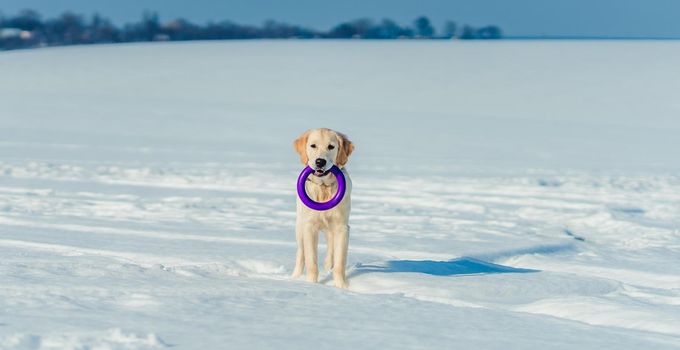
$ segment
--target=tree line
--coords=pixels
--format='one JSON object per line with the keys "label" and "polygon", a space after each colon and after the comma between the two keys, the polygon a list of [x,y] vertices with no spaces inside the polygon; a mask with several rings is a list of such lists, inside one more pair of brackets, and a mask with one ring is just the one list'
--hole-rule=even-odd
{"label": "tree line", "polygon": [[184,19],[161,22],[157,12],[144,12],[139,21],[121,26],[116,26],[108,19],[96,14],[89,18],[69,11],[55,18],[43,19],[38,12],[31,10],[23,10],[18,15],[7,17],[0,15],[0,49],[13,49],[37,47],[105,43],[160,41],[252,39],[418,39],[500,39],[502,35],[501,29],[496,26],[475,27],[468,25],[459,26],[456,22],[447,21],[441,30],[437,31],[431,21],[425,16],[415,19],[411,26],[401,25],[390,19],[379,21],[368,19],[359,19],[339,24],[327,31],[321,31],[274,21],[266,21],[262,26],[242,25],[228,21],[212,22],[202,25],[196,24]]}

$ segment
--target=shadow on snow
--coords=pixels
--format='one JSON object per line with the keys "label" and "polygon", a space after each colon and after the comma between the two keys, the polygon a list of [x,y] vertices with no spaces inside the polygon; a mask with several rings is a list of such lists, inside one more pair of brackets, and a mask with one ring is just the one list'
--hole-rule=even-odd
{"label": "shadow on snow", "polygon": [[520,273],[539,272],[540,270],[516,268],[495,264],[469,257],[463,257],[446,261],[420,260],[391,260],[384,263],[376,264],[358,264],[350,275],[352,277],[366,273],[378,272],[387,273],[419,273],[438,276],[473,275],[508,273]]}

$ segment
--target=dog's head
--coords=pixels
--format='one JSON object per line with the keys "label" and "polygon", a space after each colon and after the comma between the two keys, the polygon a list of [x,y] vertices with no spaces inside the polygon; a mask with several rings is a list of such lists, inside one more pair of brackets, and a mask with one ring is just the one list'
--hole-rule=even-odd
{"label": "dog's head", "polygon": [[308,130],[294,141],[294,148],[299,154],[302,163],[309,166],[314,169],[316,175],[322,175],[334,165],[336,165],[341,168],[345,166],[351,153],[353,152],[354,146],[344,134],[325,128]]}

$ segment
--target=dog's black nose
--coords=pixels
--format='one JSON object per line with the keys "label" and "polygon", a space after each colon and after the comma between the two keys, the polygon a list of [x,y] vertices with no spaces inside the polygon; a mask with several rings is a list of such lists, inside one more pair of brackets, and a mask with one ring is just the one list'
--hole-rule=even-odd
{"label": "dog's black nose", "polygon": [[323,168],[326,164],[327,163],[325,159],[317,158],[315,161],[316,166],[319,168]]}

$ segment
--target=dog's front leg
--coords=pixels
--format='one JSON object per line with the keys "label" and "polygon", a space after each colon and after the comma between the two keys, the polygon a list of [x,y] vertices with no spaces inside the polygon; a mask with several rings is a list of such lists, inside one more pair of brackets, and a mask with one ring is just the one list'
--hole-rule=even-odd
{"label": "dog's front leg", "polygon": [[324,261],[324,269],[325,271],[329,271],[331,270],[333,266],[333,262],[334,240],[333,231],[329,230],[325,230],[325,234],[327,247],[326,255]]}
{"label": "dog's front leg", "polygon": [[333,249],[333,279],[335,287],[342,288],[348,288],[348,283],[346,279],[346,266],[348,250],[349,230],[349,225],[339,225],[335,227],[334,226],[332,235],[334,248]]}
{"label": "dog's front leg", "polygon": [[296,278],[300,277],[303,271],[305,265],[304,258],[303,232],[302,225],[299,218],[296,223],[296,236],[297,248],[296,255],[295,266],[294,270],[292,274],[292,278]]}
{"label": "dog's front leg", "polygon": [[304,259],[307,272],[307,281],[315,283],[318,281],[318,256],[317,252],[318,248],[318,228],[308,224],[302,226],[303,249]]}

